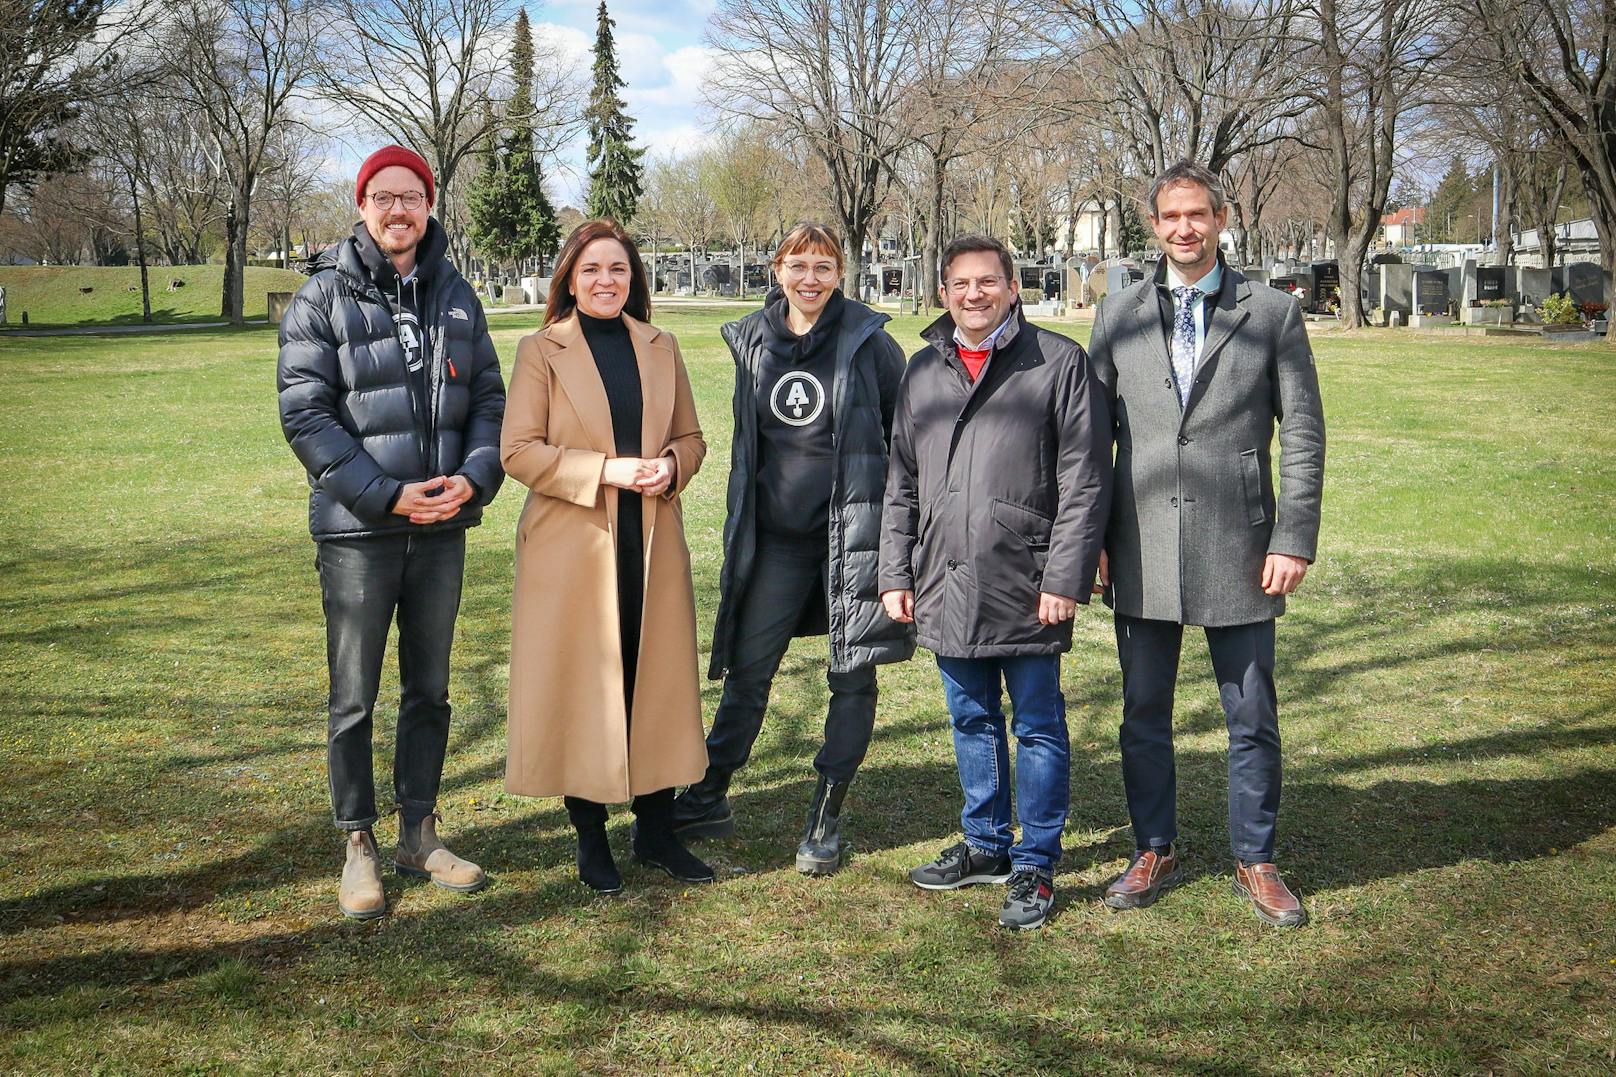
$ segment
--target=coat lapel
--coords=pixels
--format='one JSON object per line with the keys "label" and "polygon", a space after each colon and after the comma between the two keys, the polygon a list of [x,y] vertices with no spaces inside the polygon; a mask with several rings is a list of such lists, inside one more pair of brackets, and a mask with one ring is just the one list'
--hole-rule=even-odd
{"label": "coat lapel", "polygon": [[624,315],[624,322],[628,327],[639,369],[642,395],[641,455],[649,459],[660,455],[667,443],[674,406],[674,371],[672,349],[665,334],[649,324]]}
{"label": "coat lapel", "polygon": [[1172,365],[1163,330],[1156,283],[1148,279],[1142,283],[1136,314],[1137,331],[1149,344],[1169,377],[1172,378]]}
{"label": "coat lapel", "polygon": [[1249,281],[1235,275],[1225,266],[1225,283],[1219,294],[1197,368],[1195,382],[1184,410],[1186,418],[1205,394],[1217,370],[1220,354],[1233,335],[1249,317],[1247,306],[1251,289]]}
{"label": "coat lapel", "polygon": [[543,336],[560,350],[552,357],[550,364],[584,427],[590,448],[608,456],[615,456],[615,443],[609,404],[592,355],[575,316],[571,316],[552,325],[543,331]]}

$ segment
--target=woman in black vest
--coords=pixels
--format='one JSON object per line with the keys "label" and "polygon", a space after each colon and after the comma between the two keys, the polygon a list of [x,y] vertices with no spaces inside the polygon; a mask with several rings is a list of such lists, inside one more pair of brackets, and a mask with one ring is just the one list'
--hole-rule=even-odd
{"label": "woman in black vest", "polygon": [[735,828],[727,793],[733,773],[745,764],[762,725],[773,677],[793,636],[829,634],[829,697],[823,744],[815,760],[818,781],[796,862],[802,873],[829,874],[841,865],[840,813],[847,787],[865,756],[873,730],[877,699],[876,664],[906,660],[914,651],[913,628],[886,617],[877,590],[879,530],[892,416],[905,361],[899,346],[883,328],[889,317],[843,296],[836,285],[843,269],[840,241],[824,226],[801,223],[784,238],[771,263],[778,284],[759,311],[721,329],[737,365],[734,399],[734,427],[718,610],[709,676],[725,683],[707,742],[709,764],[704,779],[683,791],[675,805],[675,831],[684,838],[728,836]]}

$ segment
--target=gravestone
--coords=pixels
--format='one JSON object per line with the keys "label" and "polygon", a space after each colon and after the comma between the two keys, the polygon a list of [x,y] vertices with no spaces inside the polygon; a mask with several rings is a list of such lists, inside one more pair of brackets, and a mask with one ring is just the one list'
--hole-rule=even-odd
{"label": "gravestone", "polygon": [[1449,273],[1445,271],[1421,271],[1414,274],[1414,309],[1417,314],[1438,314],[1446,312],[1449,304]]}
{"label": "gravestone", "polygon": [[1444,269],[1439,271],[1445,275],[1447,294],[1457,305],[1464,292],[1468,278],[1463,265]]}
{"label": "gravestone", "polygon": [[1106,295],[1115,295],[1129,287],[1133,284],[1144,279],[1144,274],[1138,267],[1126,265],[1112,265],[1107,267],[1106,276]]}
{"label": "gravestone", "polygon": [[1532,314],[1537,314],[1538,307],[1542,306],[1555,282],[1555,275],[1547,270],[1522,266],[1516,268],[1516,295],[1522,307],[1532,310]]}
{"label": "gravestone", "polygon": [[1240,272],[1250,281],[1255,284],[1265,284],[1269,282],[1270,278],[1270,274],[1268,270],[1260,268],[1252,268],[1242,269]]}
{"label": "gravestone", "polygon": [[1314,283],[1309,299],[1310,303],[1309,309],[1316,313],[1323,314],[1331,313],[1333,307],[1338,307],[1340,301],[1341,283],[1339,263],[1334,262],[1319,262],[1311,266]]}
{"label": "gravestone", "polygon": [[293,297],[293,292],[268,292],[267,297],[268,324],[279,324],[282,320]]}
{"label": "gravestone", "polygon": [[1484,302],[1512,299],[1507,287],[1505,267],[1478,266],[1475,271],[1475,299]]}
{"label": "gravestone", "polygon": [[1597,263],[1588,262],[1566,264],[1565,269],[1565,290],[1579,305],[1583,303],[1608,303],[1610,275],[1603,272]]}
{"label": "gravestone", "polygon": [[1413,309],[1414,266],[1402,263],[1388,263],[1379,267],[1380,288],[1377,304],[1390,316],[1395,313],[1406,319]]}

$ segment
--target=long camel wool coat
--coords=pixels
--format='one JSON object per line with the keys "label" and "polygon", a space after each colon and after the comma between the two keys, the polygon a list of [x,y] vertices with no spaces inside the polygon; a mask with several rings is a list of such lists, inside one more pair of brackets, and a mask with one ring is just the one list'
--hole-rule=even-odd
{"label": "long camel wool coat", "polygon": [[607,397],[576,315],[557,322],[520,341],[500,439],[505,472],[530,489],[518,526],[508,719],[507,791],[528,796],[570,795],[608,804],[701,779],[707,764],[701,717],[693,588],[679,495],[698,470],[706,450],[685,368],[674,336],[624,315],[640,371],[643,400],[641,455],[651,459],[671,452],[676,461],[674,482],[662,497],[646,498],[641,525],[646,569],[640,650],[631,729],[624,708],[615,542],[618,498],[633,495],[601,482],[604,462],[617,453]]}

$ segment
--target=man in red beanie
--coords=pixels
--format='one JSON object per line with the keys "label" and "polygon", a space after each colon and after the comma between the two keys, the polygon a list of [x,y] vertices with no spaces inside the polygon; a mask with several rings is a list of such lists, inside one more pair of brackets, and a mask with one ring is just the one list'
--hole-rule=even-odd
{"label": "man in red beanie", "polygon": [[346,861],[338,896],[342,913],[365,920],[387,910],[373,828],[377,818],[371,745],[372,720],[389,626],[396,617],[401,694],[393,769],[394,796],[401,819],[395,869],[462,893],[480,889],[486,881],[482,868],[449,852],[435,834],[436,806],[450,723],[448,688],[450,649],[462,588],[466,528],[476,525],[504,479],[498,449],[506,393],[478,295],[445,257],[446,235],[430,214],[435,187],[431,169],[417,153],[390,145],[367,157],[357,177],[356,198],[362,220],[341,243],[319,255],[281,322],[277,381],[283,431],[308,475],[310,520],[326,618],[329,679],[328,773],[336,825],[347,834]]}

